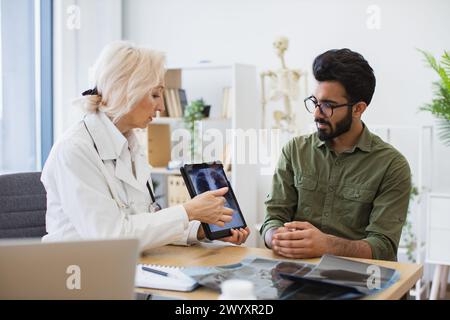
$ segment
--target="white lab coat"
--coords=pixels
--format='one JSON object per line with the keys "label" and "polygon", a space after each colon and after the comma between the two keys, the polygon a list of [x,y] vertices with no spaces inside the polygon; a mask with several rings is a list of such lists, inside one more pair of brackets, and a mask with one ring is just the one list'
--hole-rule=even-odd
{"label": "white lab coat", "polygon": [[[43,241],[55,241],[128,237],[135,237],[140,239],[142,250],[173,243],[186,245],[195,242],[200,223],[196,221],[190,222],[183,206],[179,205],[153,213],[148,212],[151,199],[146,184],[148,180],[152,186],[150,176],[151,170],[144,153],[133,132],[126,139],[107,116],[102,111],[85,116],[86,127],[82,120],[68,130],[64,135],[53,147],[43,170],[41,179],[47,191],[47,202],[46,225],[48,234],[43,237]],[[134,160],[136,178],[133,173],[132,160]],[[94,147],[94,141],[98,151]]]}

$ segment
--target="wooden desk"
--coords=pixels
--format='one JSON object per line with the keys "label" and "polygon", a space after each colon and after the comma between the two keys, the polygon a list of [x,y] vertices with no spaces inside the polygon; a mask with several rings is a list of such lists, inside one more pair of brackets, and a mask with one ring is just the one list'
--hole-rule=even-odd
{"label": "wooden desk", "polygon": [[[218,242],[204,243],[190,247],[176,246],[167,246],[149,251],[140,260],[141,263],[152,264],[182,266],[213,266],[237,263],[249,255],[258,256],[267,258],[289,260],[273,254],[272,250],[239,246],[234,246]],[[394,262],[362,259],[354,259],[360,261],[383,266],[395,269],[400,272],[400,278],[397,282],[387,289],[376,295],[367,297],[367,299],[392,300],[403,298],[415,284],[422,275],[423,269],[422,265],[412,264],[407,264]],[[138,288],[137,291],[142,292],[147,292],[163,296],[192,300],[214,300],[218,298],[219,293],[204,287],[200,287],[192,292],[181,292]],[[308,259],[306,260],[295,260],[308,263],[316,263],[321,259]]]}

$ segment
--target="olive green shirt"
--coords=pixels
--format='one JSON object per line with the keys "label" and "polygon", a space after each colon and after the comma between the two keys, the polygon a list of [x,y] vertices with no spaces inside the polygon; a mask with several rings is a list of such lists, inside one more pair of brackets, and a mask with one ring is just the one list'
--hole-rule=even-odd
{"label": "olive green shirt", "polygon": [[365,125],[358,142],[352,149],[337,155],[326,142],[321,141],[316,133],[310,135],[295,137],[284,146],[273,178],[271,191],[266,200],[266,217],[260,231],[263,237],[268,230],[283,226],[284,223],[292,221],[307,221],[325,233],[351,240],[366,240],[372,249],[372,259],[389,260],[396,260],[399,241],[407,213],[411,186],[411,178],[409,165],[405,158],[394,148],[371,133]]}

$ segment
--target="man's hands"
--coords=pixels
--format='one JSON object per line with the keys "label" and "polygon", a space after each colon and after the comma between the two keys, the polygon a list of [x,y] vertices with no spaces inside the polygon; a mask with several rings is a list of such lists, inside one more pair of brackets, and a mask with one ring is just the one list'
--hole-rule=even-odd
{"label": "man's hands", "polygon": [[301,258],[299,259],[319,257],[328,252],[329,248],[330,236],[322,232],[311,224],[306,222],[293,221],[295,222],[286,223],[284,227],[278,228],[273,235],[272,240],[272,250],[279,255],[291,258]]}
{"label": "man's hands", "polygon": [[[245,243],[245,242],[248,237],[250,233],[250,229],[247,227],[244,229],[232,229],[231,231],[232,235],[231,236],[219,239],[218,240],[231,243],[238,245]],[[200,225],[197,235],[198,240],[201,240],[205,238],[204,230],[203,229]]]}
{"label": "man's hands", "polygon": [[331,254],[341,256],[363,258],[368,259],[372,259],[372,249],[368,242],[364,240],[350,240],[323,233],[311,224],[307,222],[293,221],[295,222],[285,223],[284,227],[278,228],[274,233],[272,237],[272,248],[274,252],[285,257],[302,259],[319,257],[325,254]]}

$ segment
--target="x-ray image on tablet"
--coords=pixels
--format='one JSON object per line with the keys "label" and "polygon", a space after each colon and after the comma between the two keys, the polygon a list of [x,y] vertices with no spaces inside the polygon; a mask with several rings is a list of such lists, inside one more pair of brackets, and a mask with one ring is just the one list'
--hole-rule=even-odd
{"label": "x-ray image on tablet", "polygon": [[191,196],[192,197],[210,190],[216,190],[227,186],[229,190],[224,196],[226,200],[225,206],[234,210],[233,219],[223,227],[212,224],[202,224],[208,239],[216,239],[232,235],[230,229],[246,228],[246,224],[233,191],[224,172],[222,164],[218,161],[213,163],[186,165],[181,169],[181,172]]}

